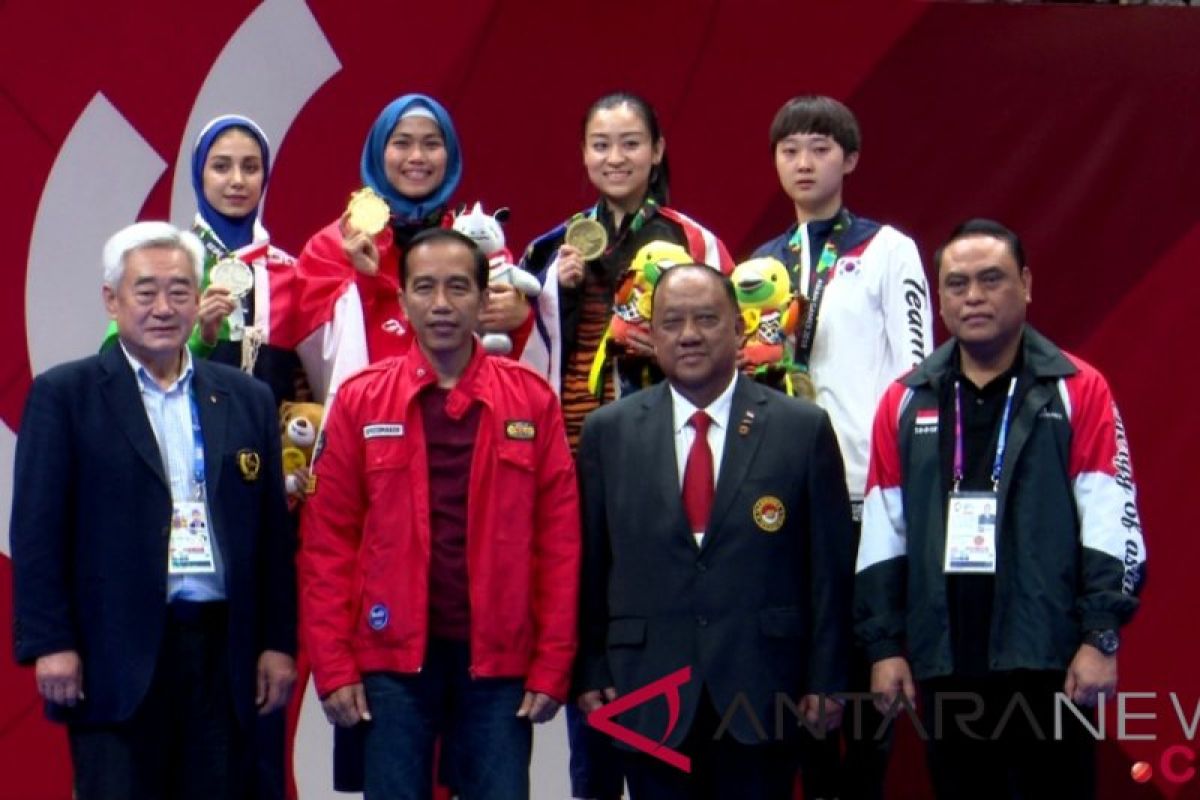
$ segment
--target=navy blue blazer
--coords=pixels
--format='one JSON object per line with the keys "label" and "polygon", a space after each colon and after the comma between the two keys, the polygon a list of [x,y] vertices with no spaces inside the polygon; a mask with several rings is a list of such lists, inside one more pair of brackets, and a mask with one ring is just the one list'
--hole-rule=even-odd
{"label": "navy blue blazer", "polygon": [[[14,580],[14,637],[16,658],[23,664],[57,651],[74,650],[81,655],[85,700],[73,710],[48,706],[52,719],[104,723],[126,720],[140,705],[153,676],[166,620],[166,565],[172,499],[160,452],[141,399],[137,379],[120,346],[102,354],[56,367],[36,378],[27,398],[17,443],[11,534]],[[230,367],[195,359],[192,387],[200,414],[204,443],[208,504],[224,566],[229,616],[229,665],[235,706],[243,721],[253,716],[257,657],[266,648],[294,655],[296,644],[295,543],[287,516],[276,409],[268,386]],[[261,469],[254,478],[239,468],[238,453],[257,453]]]}
{"label": "navy blue blazer", "polygon": [[[775,735],[778,692],[797,704],[803,694],[845,691],[851,631],[851,600],[855,538],[840,451],[827,413],[812,403],[791,398],[738,375],[709,525],[701,547],[696,545],[683,509],[672,427],[672,399],[666,382],[594,411],[584,425],[578,459],[585,522],[577,688],[580,692],[613,686],[623,695],[689,665],[692,679],[680,689],[679,719],[663,743],[675,748],[685,739],[705,687],[721,714],[736,706],[728,732],[746,745]],[[654,698],[621,714],[619,723],[659,742],[668,732],[668,705]],[[784,731],[798,731],[795,715],[782,719]]]}

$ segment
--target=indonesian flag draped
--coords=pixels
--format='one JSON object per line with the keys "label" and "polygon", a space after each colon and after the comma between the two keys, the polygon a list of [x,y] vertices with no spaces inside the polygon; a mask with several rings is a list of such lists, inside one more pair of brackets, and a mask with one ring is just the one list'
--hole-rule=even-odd
{"label": "indonesian flag draped", "polygon": [[398,256],[387,229],[377,239],[380,257],[380,273],[372,276],[359,273],[348,264],[341,250],[341,235],[336,222],[319,231],[307,244],[293,268],[269,271],[269,303],[257,307],[270,310],[259,318],[267,341],[274,346],[296,350],[317,401],[327,405],[343,379],[371,362],[407,352],[412,336],[399,301]]}

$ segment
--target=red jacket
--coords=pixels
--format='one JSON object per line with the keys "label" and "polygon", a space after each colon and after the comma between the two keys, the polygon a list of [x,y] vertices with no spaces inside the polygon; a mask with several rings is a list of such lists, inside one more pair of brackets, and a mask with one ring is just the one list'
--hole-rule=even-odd
{"label": "red jacket", "polygon": [[[385,228],[375,239],[379,254],[379,271],[375,276],[359,273],[346,258],[342,250],[342,237],[339,222],[335,221],[319,231],[307,242],[297,261],[296,272],[303,287],[315,291],[329,290],[329,278],[354,278],[362,304],[366,336],[366,348],[370,363],[407,353],[412,338],[408,322],[399,301],[399,250],[395,247],[391,228]],[[330,306],[336,297],[331,294],[327,301]],[[306,306],[319,307],[315,301],[309,301]]]}
{"label": "red jacket", "polygon": [[[423,664],[427,641],[431,536],[426,445],[417,394],[437,376],[418,346],[406,356],[376,363],[343,383],[326,422],[322,449],[314,467],[316,487],[304,510],[299,561],[303,630],[320,696],[361,680],[362,673],[375,670],[415,673]],[[474,356],[447,401],[451,417],[458,417],[473,400],[483,404],[471,469],[467,529],[467,555],[471,625],[471,675],[478,677],[525,677],[527,689],[566,699],[577,642],[576,616],[580,559],[580,516],[574,465],[568,450],[558,400],[546,382],[528,368],[510,360],[486,356],[477,341]]]}
{"label": "red jacket", "polygon": [[[343,254],[340,221],[335,221],[319,231],[307,242],[296,263],[296,277],[301,297],[298,305],[303,311],[304,320],[299,324],[302,338],[331,317],[337,300],[345,291],[344,282],[352,277],[361,301],[366,339],[365,348],[368,364],[407,353],[412,340],[411,330],[399,298],[400,286],[399,277],[401,250],[396,246],[392,229],[388,226],[375,237],[379,258],[379,272],[373,276],[358,272]],[[534,326],[532,309],[525,321],[509,334],[514,343],[513,354],[520,354]],[[451,228],[453,216],[446,213],[439,223],[440,227]]]}

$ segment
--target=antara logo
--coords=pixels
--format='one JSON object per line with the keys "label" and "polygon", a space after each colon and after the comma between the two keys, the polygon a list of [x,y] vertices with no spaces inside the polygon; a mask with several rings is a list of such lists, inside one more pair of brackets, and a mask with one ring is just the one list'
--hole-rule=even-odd
{"label": "antara logo", "polygon": [[[596,709],[588,715],[587,722],[597,730],[687,773],[691,772],[691,758],[663,745],[678,723],[681,701],[679,688],[689,682],[691,675],[691,666],[673,672]],[[613,717],[647,702],[661,695],[665,698],[668,706],[668,722],[666,730],[657,742],[614,721]]]}

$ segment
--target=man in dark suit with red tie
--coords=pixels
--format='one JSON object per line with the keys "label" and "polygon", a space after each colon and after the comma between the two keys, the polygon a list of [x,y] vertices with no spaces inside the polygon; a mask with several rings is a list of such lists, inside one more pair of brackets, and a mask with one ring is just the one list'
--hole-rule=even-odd
{"label": "man in dark suit with red tie", "polygon": [[827,414],[812,403],[784,396],[737,374],[737,357],[744,329],[731,283],[718,272],[700,265],[684,265],[666,271],[655,289],[651,330],[656,357],[668,381],[592,413],[584,427],[578,461],[583,494],[585,528],[578,683],[580,707],[604,718],[603,704],[666,676],[687,674],[687,680],[617,715],[615,724],[690,759],[687,772],[662,750],[628,753],[627,772],[632,798],[789,798],[796,761],[790,745],[802,719],[811,729],[836,727],[842,708],[827,696],[845,689],[854,544],[841,455]]}

